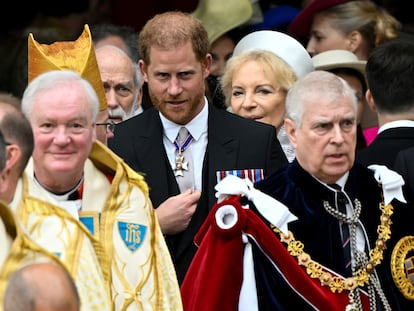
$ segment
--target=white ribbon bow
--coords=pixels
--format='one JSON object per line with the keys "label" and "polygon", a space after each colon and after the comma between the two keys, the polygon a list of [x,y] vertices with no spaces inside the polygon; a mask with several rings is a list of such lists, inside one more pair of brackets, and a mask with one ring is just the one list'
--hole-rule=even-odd
{"label": "white ribbon bow", "polygon": [[271,223],[281,230],[285,234],[289,233],[287,227],[288,223],[298,219],[297,217],[289,211],[289,210],[285,205],[266,194],[254,188],[252,182],[248,179],[242,179],[233,175],[229,175],[224,178],[215,186],[216,196],[219,202],[225,199],[229,195],[245,195],[248,199],[254,203],[261,215]]}
{"label": "white ribbon bow", "polygon": [[402,187],[405,183],[401,175],[394,171],[389,169],[383,165],[371,165],[367,167],[373,171],[374,171],[374,176],[378,182],[380,182],[382,185],[384,200],[385,205],[389,204],[394,198],[400,201],[400,202],[407,203],[405,199],[403,194]]}

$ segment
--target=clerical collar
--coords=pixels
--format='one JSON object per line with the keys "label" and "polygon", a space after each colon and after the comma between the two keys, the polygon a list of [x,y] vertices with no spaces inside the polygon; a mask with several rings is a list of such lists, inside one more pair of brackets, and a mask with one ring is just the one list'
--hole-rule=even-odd
{"label": "clerical collar", "polygon": [[[82,176],[78,183],[71,189],[62,193],[59,193],[53,192],[41,185],[37,179],[35,175],[34,177],[35,183],[40,187],[47,191],[51,195],[58,201],[65,201],[70,200],[70,197],[79,190],[84,180],[84,175],[82,175]],[[73,199],[80,199],[77,197]]]}
{"label": "clerical collar", "polygon": [[182,125],[177,124],[167,119],[159,112],[160,117],[164,130],[164,134],[168,139],[173,144],[178,134],[179,129],[183,126],[185,126],[196,142],[198,141],[202,134],[207,131],[208,125],[208,103],[206,98],[204,98],[204,106],[200,113],[192,120],[188,124]]}

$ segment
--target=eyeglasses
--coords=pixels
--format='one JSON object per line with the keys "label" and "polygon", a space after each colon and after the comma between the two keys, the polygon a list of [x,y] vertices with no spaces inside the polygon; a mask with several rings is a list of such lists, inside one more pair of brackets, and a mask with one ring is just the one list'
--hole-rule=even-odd
{"label": "eyeglasses", "polygon": [[116,123],[112,121],[108,121],[110,122],[102,123],[96,123],[96,125],[102,125],[106,126],[106,131],[109,132],[114,133]]}

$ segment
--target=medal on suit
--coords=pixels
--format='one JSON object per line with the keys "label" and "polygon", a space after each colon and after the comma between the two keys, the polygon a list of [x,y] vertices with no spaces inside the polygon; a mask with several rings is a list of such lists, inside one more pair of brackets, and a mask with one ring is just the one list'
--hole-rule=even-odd
{"label": "medal on suit", "polygon": [[184,161],[184,157],[181,152],[181,149],[179,149],[179,151],[176,157],[175,167],[174,172],[175,172],[175,176],[184,176],[183,173],[183,171],[188,171],[188,161]]}
{"label": "medal on suit", "polygon": [[193,137],[190,135],[188,135],[183,144],[180,146],[176,140],[174,143],[177,153],[175,160],[175,164],[174,173],[176,177],[179,176],[184,176],[184,171],[188,171],[188,165],[189,165],[188,161],[186,161],[185,162],[183,153],[187,148],[192,141],[193,141]]}

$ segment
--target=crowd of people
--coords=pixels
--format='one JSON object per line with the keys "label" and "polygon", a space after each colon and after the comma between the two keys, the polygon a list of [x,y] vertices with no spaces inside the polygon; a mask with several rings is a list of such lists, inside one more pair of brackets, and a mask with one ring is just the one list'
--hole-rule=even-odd
{"label": "crowd of people", "polygon": [[[287,5],[282,1],[232,1],[200,0],[194,11],[169,10],[150,16],[141,29],[104,21],[89,25],[83,18],[72,33],[54,31],[57,24],[47,19],[26,26],[26,54],[19,50],[19,61],[4,66],[20,79],[0,79],[0,311],[55,310],[106,310],[111,311],[160,310],[365,310],[403,311],[414,309],[414,209],[414,167],[411,160],[414,148],[414,36],[398,1],[344,0],[313,0]],[[85,17],[85,5],[75,7],[76,15]],[[36,30],[46,22],[47,28]]]}

